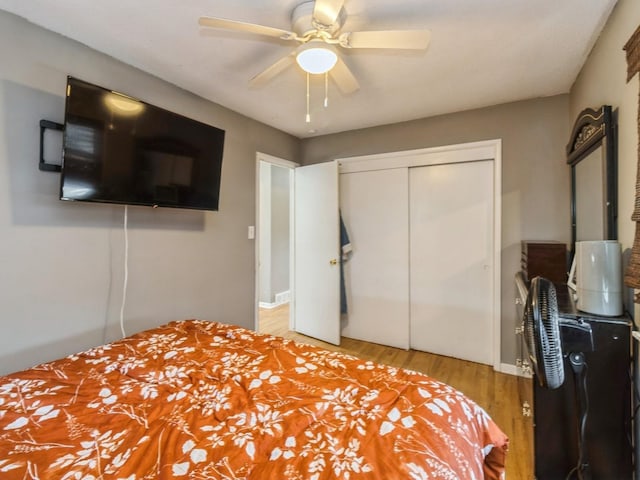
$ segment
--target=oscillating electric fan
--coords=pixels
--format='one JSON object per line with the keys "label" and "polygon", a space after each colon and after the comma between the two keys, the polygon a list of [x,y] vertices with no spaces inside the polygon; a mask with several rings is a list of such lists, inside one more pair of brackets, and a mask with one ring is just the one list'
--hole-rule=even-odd
{"label": "oscillating electric fan", "polygon": [[586,376],[587,365],[585,359],[584,352],[593,351],[593,337],[590,325],[580,320],[559,318],[556,290],[552,282],[542,277],[535,277],[531,282],[524,311],[524,328],[525,340],[531,363],[539,384],[544,388],[555,389],[561,386],[565,381],[564,359],[566,355],[574,375],[579,457],[575,468],[570,471],[566,478],[570,478],[575,474],[579,480],[590,480],[585,436],[588,407]]}

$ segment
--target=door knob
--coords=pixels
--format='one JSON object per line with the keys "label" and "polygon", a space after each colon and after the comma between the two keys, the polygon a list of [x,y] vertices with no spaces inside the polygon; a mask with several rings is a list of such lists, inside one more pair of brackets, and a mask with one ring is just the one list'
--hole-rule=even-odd
{"label": "door knob", "polygon": [[331,264],[329,265],[337,265],[337,259],[331,259],[329,263]]}

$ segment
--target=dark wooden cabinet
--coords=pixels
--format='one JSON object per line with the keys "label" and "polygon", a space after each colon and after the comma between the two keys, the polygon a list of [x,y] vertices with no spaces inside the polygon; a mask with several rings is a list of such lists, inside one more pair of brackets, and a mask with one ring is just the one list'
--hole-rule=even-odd
{"label": "dark wooden cabinet", "polygon": [[[632,407],[633,397],[631,341],[632,321],[628,315],[617,317],[605,317],[586,313],[576,310],[571,293],[565,284],[557,284],[559,315],[564,318],[579,318],[591,325],[594,343],[594,351],[585,353],[587,366],[586,387],[588,399],[588,410],[585,432],[585,445],[592,479],[597,480],[633,479],[632,444]],[[524,422],[532,422],[533,430],[535,479],[540,480],[563,480],[576,465],[578,457],[578,426],[574,378],[569,362],[565,355],[565,381],[562,386],[554,390],[542,388],[534,375],[522,381],[532,383],[532,397],[526,398],[523,405]],[[523,273],[516,275],[516,304],[520,318],[516,332],[521,373],[531,373],[521,327],[522,309],[526,296],[527,282],[523,281]]]}
{"label": "dark wooden cabinet", "polygon": [[555,283],[566,283],[567,279],[567,248],[565,243],[548,241],[533,241],[522,241],[521,250],[521,267],[525,280],[529,281],[535,277],[540,276],[546,278]]}

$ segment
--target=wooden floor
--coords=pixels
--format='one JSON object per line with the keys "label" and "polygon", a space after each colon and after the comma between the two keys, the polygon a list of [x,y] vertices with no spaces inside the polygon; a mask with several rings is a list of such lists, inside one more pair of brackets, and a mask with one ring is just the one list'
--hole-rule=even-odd
{"label": "wooden floor", "polygon": [[482,406],[510,438],[510,447],[507,459],[506,480],[533,480],[532,449],[532,423],[530,418],[522,417],[522,403],[524,399],[519,396],[518,377],[495,372],[492,367],[480,364],[412,350],[407,351],[343,337],[339,347],[288,330],[289,314],[288,304],[271,309],[260,309],[260,332],[292,339],[332,350],[347,353],[368,360],[425,373],[458,389]]}

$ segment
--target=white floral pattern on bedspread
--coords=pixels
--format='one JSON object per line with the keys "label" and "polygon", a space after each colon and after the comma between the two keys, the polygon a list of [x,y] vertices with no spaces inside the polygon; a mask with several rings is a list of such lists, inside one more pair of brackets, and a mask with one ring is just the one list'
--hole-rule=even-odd
{"label": "white floral pattern on bedspread", "polygon": [[98,348],[0,378],[0,479],[108,479],[284,479],[291,480],[352,479],[466,479],[501,478],[508,439],[481,408],[454,388],[416,372],[384,366],[296,342],[214,322],[189,320],[171,323]]}

